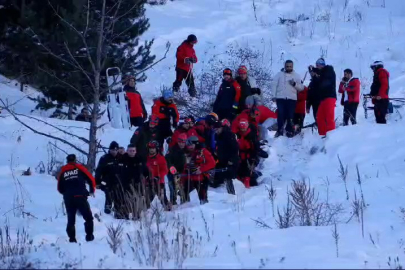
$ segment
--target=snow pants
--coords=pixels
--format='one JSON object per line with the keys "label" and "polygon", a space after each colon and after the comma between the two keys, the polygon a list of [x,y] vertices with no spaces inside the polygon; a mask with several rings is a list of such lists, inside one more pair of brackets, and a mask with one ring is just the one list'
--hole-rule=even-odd
{"label": "snow pants", "polygon": [[335,98],[327,98],[323,100],[322,100],[318,108],[316,121],[318,126],[318,131],[319,135],[324,136],[326,136],[326,133],[330,131],[335,129],[335,118],[334,120],[335,115],[334,115],[336,100]]}
{"label": "snow pants", "polygon": [[344,126],[347,126],[349,122],[349,118],[351,122],[353,126],[354,125],[357,123],[356,120],[357,106],[358,108],[359,103],[347,102],[344,103],[344,107],[343,120]]}
{"label": "snow pants", "polygon": [[173,84],[173,88],[174,92],[178,92],[182,83],[183,80],[185,80],[185,82],[188,88],[188,92],[191,97],[195,97],[196,95],[196,91],[193,74],[192,71],[189,72],[185,70],[178,68],[176,68],[176,79],[174,83]]}
{"label": "snow pants", "polygon": [[190,200],[190,194],[195,188],[197,191],[198,195],[200,202],[200,203],[204,203],[208,201],[208,197],[207,194],[209,181],[207,177],[203,176],[201,181],[192,180],[190,179],[186,179],[183,181],[183,185],[185,197],[185,201],[189,202]]}
{"label": "snow pants", "polygon": [[293,119],[296,106],[296,100],[288,99],[278,99],[276,100],[277,104],[277,113],[278,133],[281,135],[285,134],[284,133],[284,126],[286,125],[285,129],[287,133],[287,135],[292,136],[293,134]]}
{"label": "snow pants", "polygon": [[90,206],[87,200],[87,197],[82,196],[78,197],[64,197],[64,201],[66,209],[67,217],[67,226],[66,231],[68,236],[71,240],[75,240],[76,234],[75,228],[76,214],[78,210],[85,221],[84,225],[86,234],[88,236],[93,236],[94,226],[93,217]]}
{"label": "snow pants", "polygon": [[379,100],[375,100],[374,103],[374,112],[376,120],[376,123],[381,124],[386,124],[386,115],[388,110],[389,100],[387,99],[383,99]]}

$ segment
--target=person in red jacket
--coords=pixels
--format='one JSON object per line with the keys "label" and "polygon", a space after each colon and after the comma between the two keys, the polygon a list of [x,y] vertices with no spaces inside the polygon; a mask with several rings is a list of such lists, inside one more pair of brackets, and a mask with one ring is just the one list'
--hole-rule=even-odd
{"label": "person in red jacket", "polygon": [[360,94],[360,80],[353,77],[353,73],[351,69],[344,69],[344,76],[341,81],[339,86],[339,90],[338,92],[342,94],[341,101],[341,105],[344,106],[343,119],[344,125],[347,126],[350,118],[352,125],[356,125],[356,118],[357,108],[359,104]]}
{"label": "person in red jacket", "polygon": [[188,88],[188,92],[191,97],[195,97],[197,93],[196,91],[193,74],[193,64],[197,63],[198,60],[194,49],[194,45],[197,44],[197,37],[191,33],[182,43],[177,49],[176,56],[177,60],[176,65],[176,79],[173,85],[173,91],[178,92],[184,79]]}
{"label": "person in red jacket", "polygon": [[252,107],[252,108],[244,110],[241,114],[238,115],[232,123],[231,128],[232,132],[236,134],[239,131],[240,127],[240,122],[246,120],[248,120],[249,126],[250,124],[252,125],[256,128],[256,132],[258,132],[258,128],[260,116],[260,112],[258,108],[254,107]]}
{"label": "person in red jacket", "polygon": [[[77,242],[76,239],[75,227],[76,211],[80,212],[85,221],[84,225],[86,234],[86,241],[93,241],[94,237],[93,233],[94,229],[93,217],[91,209],[89,204],[87,198],[90,195],[94,197],[96,187],[96,183],[94,178],[88,170],[82,165],[76,162],[76,157],[73,153],[67,156],[67,165],[63,166],[57,178],[58,182],[57,187],[58,191],[63,195],[64,203],[66,208],[67,218],[68,219],[66,231],[69,238],[69,242]],[[86,184],[88,184],[90,188],[90,193],[86,188]]]}
{"label": "person in red jacket", "polygon": [[195,128],[191,127],[192,120],[190,120],[192,119],[188,117],[184,119],[184,120],[174,132],[171,138],[169,145],[170,148],[178,144],[178,138],[180,134],[184,134],[188,137],[186,138],[193,136],[198,136],[198,134]]}
{"label": "person in red jacket", "polygon": [[304,90],[297,93],[297,101],[293,120],[295,133],[296,134],[300,132],[304,125],[304,121],[306,113],[306,103],[308,91],[308,87],[304,85]]}
{"label": "person in red jacket", "polygon": [[[260,147],[257,135],[252,129],[253,125],[249,125],[248,119],[242,119],[239,123],[239,129],[237,133],[236,133],[239,145],[239,151],[240,163],[238,171],[238,179],[243,182],[246,188],[250,188],[251,185],[251,177],[255,167],[256,161]],[[254,186],[257,183],[252,183]]]}
{"label": "person in red jacket", "polygon": [[186,159],[187,161],[185,167],[184,174],[181,180],[183,184],[185,197],[185,201],[190,201],[190,192],[196,189],[198,193],[200,204],[204,204],[208,202],[208,198],[207,194],[209,182],[210,177],[212,177],[210,171],[215,170],[216,163],[211,153],[205,148],[201,147],[198,137],[193,136],[188,138],[186,144]]}
{"label": "person in red jacket", "polygon": [[127,77],[127,82],[123,89],[126,93],[129,105],[130,117],[131,125],[137,127],[142,126],[142,124],[146,121],[148,116],[141,94],[136,90],[135,85],[135,77],[131,76]]}
{"label": "person in red jacket", "polygon": [[168,173],[168,169],[166,160],[164,156],[159,153],[159,143],[156,141],[150,141],[148,144],[148,156],[146,165],[149,171],[148,183],[149,187],[150,195],[150,201],[152,201],[155,195],[159,195],[158,196],[161,202],[166,208],[166,209],[170,210],[170,206],[166,195],[165,184],[165,177]]}
{"label": "person in red jacket", "polygon": [[374,112],[376,119],[377,124],[386,124],[386,115],[388,110],[389,100],[389,73],[384,67],[383,62],[379,61],[376,61],[370,66],[374,73],[373,82],[371,86],[371,90],[369,94],[372,98],[374,106]]}
{"label": "person in red jacket", "polygon": [[217,114],[220,120],[227,118],[230,122],[235,118],[238,112],[240,96],[241,96],[241,88],[237,81],[232,78],[232,71],[227,67],[223,72],[223,80],[219,90],[215,101],[213,107],[213,112]]}
{"label": "person in red jacket", "polygon": [[173,134],[171,127],[177,128],[180,117],[178,111],[177,106],[174,102],[174,98],[173,93],[170,89],[165,89],[162,94],[161,98],[155,100],[152,109],[152,114],[155,115],[159,118],[159,128],[163,139],[167,139],[169,137]]}

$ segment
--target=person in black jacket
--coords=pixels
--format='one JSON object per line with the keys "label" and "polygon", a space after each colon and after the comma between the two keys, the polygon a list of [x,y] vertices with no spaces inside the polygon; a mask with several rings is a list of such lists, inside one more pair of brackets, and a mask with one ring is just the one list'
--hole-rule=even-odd
{"label": "person in black jacket", "polygon": [[163,138],[161,130],[159,127],[159,119],[156,115],[152,115],[150,121],[144,123],[144,125],[136,130],[131,138],[130,143],[135,145],[139,156],[145,164],[148,155],[147,146],[148,142],[155,140],[159,142],[160,149],[163,149],[164,138]]}
{"label": "person in black jacket", "polygon": [[90,122],[91,120],[91,115],[88,109],[86,108],[82,108],[81,113],[74,119],[77,121]]}
{"label": "person in black jacket", "polygon": [[237,81],[232,78],[232,71],[228,68],[223,71],[223,80],[219,90],[215,101],[213,107],[213,112],[217,114],[220,120],[227,118],[230,122],[235,118],[238,112],[241,93],[241,88]]}
{"label": "person in black jacket", "polygon": [[109,147],[109,152],[100,158],[98,165],[96,169],[95,177],[96,183],[98,188],[105,192],[105,204],[104,211],[107,215],[111,213],[113,203],[115,198],[117,194],[115,192],[117,187],[119,187],[121,182],[122,171],[124,166],[121,159],[118,154],[119,146],[117,142],[113,141]]}
{"label": "person in black jacket", "polygon": [[217,123],[215,128],[216,136],[216,155],[218,161],[216,167],[217,171],[215,175],[215,179],[212,187],[217,187],[225,182],[228,193],[235,195],[235,192],[233,183],[233,179],[236,178],[239,164],[239,147],[236,136],[230,129],[230,123],[226,118],[219,123]]}
{"label": "person in black jacket", "polygon": [[245,102],[245,101],[247,97],[257,93],[261,90],[257,88],[255,80],[252,78],[248,77],[248,74],[246,66],[241,66],[238,68],[236,80],[240,86],[241,88],[241,93],[239,103],[239,109],[238,113],[240,113],[245,109],[247,108]]}
{"label": "person in black jacket", "polygon": [[[336,91],[336,75],[333,66],[326,65],[324,58],[317,59],[316,66],[317,72],[312,72],[311,76],[317,77],[318,83],[318,91],[320,103],[318,109],[316,116],[316,120],[318,127],[318,133],[324,138],[328,132],[335,129],[335,123],[334,114],[336,103],[337,96]],[[314,68],[310,65],[310,69],[314,70]]]}
{"label": "person in black jacket", "polygon": [[[90,195],[94,197],[95,189],[96,185],[94,177],[91,174],[83,165],[76,163],[76,157],[73,153],[67,156],[67,165],[63,166],[57,178],[58,182],[57,189],[63,195],[68,221],[66,231],[69,238],[69,242],[76,242],[75,224],[76,212],[79,211],[85,221],[86,241],[93,241],[94,237],[93,233],[94,229],[93,216],[87,198]],[[86,184],[90,186],[90,192],[86,188]]]}
{"label": "person in black jacket", "polygon": [[168,169],[169,167],[169,172],[167,176],[168,177],[170,196],[170,201],[173,205],[177,205],[177,196],[176,179],[175,179],[178,175],[182,174],[186,163],[186,157],[185,148],[187,139],[187,135],[183,133],[178,136],[177,142],[174,146],[170,148],[165,157],[166,159]]}
{"label": "person in black jacket", "polygon": [[312,106],[313,116],[316,123],[316,117],[318,109],[320,102],[320,97],[319,90],[320,92],[319,85],[319,77],[317,73],[318,72],[320,72],[315,68],[311,68],[310,66],[310,72],[311,80],[308,86],[308,90],[306,104],[306,113],[309,114],[311,108]]}
{"label": "person in black jacket", "polygon": [[148,176],[148,173],[146,165],[142,160],[137,153],[135,145],[129,144],[127,148],[127,152],[123,155],[124,173],[123,171],[124,179],[124,188],[126,197],[124,201],[121,201],[122,205],[119,207],[121,210],[121,215],[125,218],[129,217],[129,213],[132,213],[135,219],[139,219],[142,206],[142,202],[141,197],[145,195],[144,187],[143,183],[146,176]]}

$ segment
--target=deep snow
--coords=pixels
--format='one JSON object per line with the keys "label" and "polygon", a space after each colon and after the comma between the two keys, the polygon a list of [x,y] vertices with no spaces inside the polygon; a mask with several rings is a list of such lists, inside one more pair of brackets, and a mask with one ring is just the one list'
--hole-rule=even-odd
{"label": "deep snow", "polygon": [[[329,134],[325,142],[309,130],[292,139],[280,138],[270,141],[269,158],[260,165],[263,173],[260,186],[247,190],[235,179],[237,196],[228,195],[224,188],[209,191],[209,203],[201,207],[194,192],[191,202],[165,213],[159,227],[165,237],[172,239],[178,230],[175,224],[179,219],[189,235],[189,248],[193,250],[193,257],[189,254],[182,267],[187,268],[388,268],[388,257],[399,257],[400,262],[404,262],[403,217],[399,208],[405,206],[403,177],[405,173],[404,124],[399,114],[390,116],[390,124],[383,126],[374,124],[372,116],[365,122],[361,105],[358,111],[359,125],[339,128]],[[367,93],[372,74],[368,66],[373,60],[383,60],[391,74],[391,96],[401,97],[404,93],[405,68],[403,46],[405,3],[399,0],[373,1],[348,1],[349,5],[344,10],[344,1],[256,1],[258,23],[254,17],[251,1],[183,0],[148,8],[147,16],[151,18],[151,29],[144,38],[156,37],[154,48],[155,54],[163,53],[166,41],[173,43],[168,58],[155,68],[148,71],[148,82],[138,85],[150,108],[151,97],[157,94],[161,85],[170,85],[174,78],[174,54],[176,46],[192,31],[200,38],[196,48],[201,61],[196,67],[196,73],[203,68],[204,60],[214,54],[220,54],[230,42],[236,42],[259,48],[268,47],[272,41],[273,72],[277,72],[287,58],[293,59],[297,71],[303,75],[307,66],[319,58],[321,49],[327,50],[326,62],[333,64],[339,79],[344,68],[350,67],[362,81]],[[125,234],[145,233],[149,228],[156,229],[156,222],[150,225],[128,222],[124,224],[124,240],[117,254],[113,254],[107,243],[107,225],[119,223],[103,212],[104,193],[97,191],[96,198],[89,198],[93,213],[101,217],[95,220],[95,242],[85,243],[81,216],[77,217],[77,234],[80,245],[68,244],[65,232],[66,217],[62,210],[62,199],[56,190],[56,182],[53,177],[35,173],[31,176],[21,176],[21,172],[30,166],[33,171],[42,160],[47,167],[48,159],[48,139],[32,133],[8,116],[0,118],[0,195],[0,214],[13,228],[26,227],[36,247],[29,255],[30,261],[39,262],[41,268],[73,267],[80,268],[102,268],[179,267],[172,255],[179,253],[170,240],[167,249],[159,253],[160,263],[151,264],[134,257]],[[321,200],[326,198],[328,188],[330,203],[342,203],[345,211],[339,217],[339,257],[336,257],[335,243],[331,233],[334,226],[277,228],[265,185],[272,183],[277,192],[275,207],[283,208],[287,202],[286,193],[292,181],[306,177],[320,194]],[[354,189],[360,196],[355,165],[359,166],[365,200],[367,207],[364,213],[364,239],[362,235],[361,224],[354,218],[349,222]],[[101,142],[106,145],[113,139],[126,146],[133,131],[116,130],[106,126],[100,133]],[[294,17],[302,12],[311,19],[298,24],[297,36],[288,38],[287,26],[277,25],[278,17]],[[50,123],[70,130],[79,135],[86,136],[88,123],[45,119]],[[20,191],[13,180],[13,174],[21,182],[25,204],[24,211],[34,216],[18,216],[19,210],[11,211]],[[14,103],[24,95],[11,85],[0,85],[0,96]],[[344,164],[348,166],[348,188],[350,200],[346,200],[345,188],[338,171],[338,155]],[[40,130],[74,141],[79,147],[84,145],[36,121],[27,119],[27,123]],[[16,112],[29,114],[35,104],[27,99],[23,99],[14,105]],[[330,10],[332,23],[312,21],[321,15],[325,16]],[[252,219],[265,221],[272,229],[258,227]],[[356,11],[361,12],[362,21],[358,25],[353,17]],[[311,155],[310,150],[315,145],[326,149]],[[63,160],[65,155],[62,151],[56,151],[57,159]],[[341,108],[338,104],[336,115],[341,115]],[[58,143],[67,152],[73,151]],[[349,13],[353,20],[346,23]],[[168,261],[163,258],[170,253]]]}

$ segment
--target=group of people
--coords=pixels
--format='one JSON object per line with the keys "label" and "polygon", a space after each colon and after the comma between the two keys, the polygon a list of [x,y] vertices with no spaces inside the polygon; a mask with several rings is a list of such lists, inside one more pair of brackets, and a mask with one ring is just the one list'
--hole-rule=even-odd
{"label": "group of people", "polygon": [[[160,98],[155,99],[149,117],[145,108],[141,95],[135,88],[135,77],[128,77],[124,89],[127,93],[129,104],[131,124],[137,127],[126,149],[114,141],[110,144],[108,153],[100,158],[94,177],[84,167],[77,163],[75,155],[68,155],[67,162],[58,177],[58,189],[64,196],[68,217],[67,232],[71,242],[76,242],[74,226],[76,211],[80,211],[85,220],[86,240],[94,240],[92,215],[87,200],[88,194],[93,195],[97,188],[105,192],[105,203],[104,212],[109,215],[113,210],[115,218],[122,219],[139,218],[139,212],[157,196],[166,210],[170,211],[173,205],[190,201],[190,193],[196,189],[200,204],[208,203],[208,186],[215,188],[225,184],[228,193],[235,194],[233,179],[238,179],[248,188],[257,185],[257,179],[260,173],[255,169],[261,159],[269,157],[267,153],[260,148],[267,143],[267,130],[272,126],[277,125],[275,138],[284,135],[291,137],[300,132],[303,127],[305,115],[312,109],[320,135],[325,137],[327,132],[335,128],[334,112],[336,99],[336,75],[332,66],[326,64],[323,58],[318,59],[315,66],[309,66],[310,83],[307,87],[295,71],[292,60],[286,61],[283,69],[275,76],[272,86],[273,96],[278,108],[274,111],[264,105],[261,99],[261,91],[254,79],[250,77],[246,66],[240,66],[234,79],[231,69],[227,68],[223,70],[223,80],[213,105],[212,113],[197,119],[192,115],[180,117],[177,106],[174,101],[174,92],[178,91],[182,81],[185,79],[191,96],[196,94],[192,72],[192,65],[198,61],[193,47],[197,42],[197,38],[192,34],[177,49],[176,80],[173,84],[173,90],[169,89],[164,90]],[[388,104],[388,73],[381,62],[375,62],[371,67],[374,71],[374,79],[370,95],[375,105],[374,109],[378,123],[384,123]],[[350,69],[346,69],[339,87],[344,107],[344,124],[348,125],[349,119],[355,125],[360,92],[360,82]],[[90,186],[90,192],[84,187],[87,182]],[[166,191],[166,180],[169,188],[168,197]]]}

